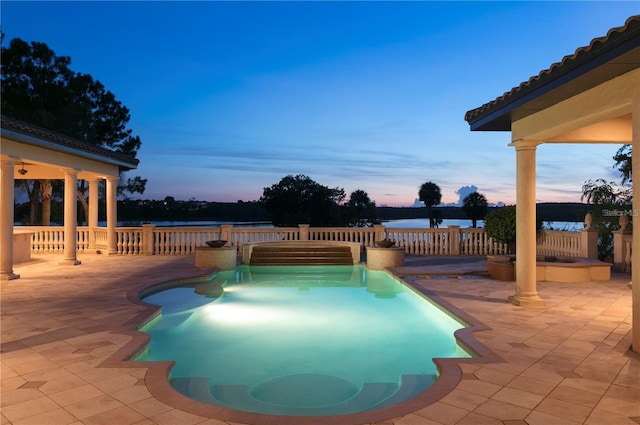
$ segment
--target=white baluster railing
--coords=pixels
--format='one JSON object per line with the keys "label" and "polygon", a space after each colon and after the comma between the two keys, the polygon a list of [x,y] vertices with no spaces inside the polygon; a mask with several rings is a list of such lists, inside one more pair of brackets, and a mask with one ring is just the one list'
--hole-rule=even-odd
{"label": "white baluster railing", "polygon": [[547,230],[543,230],[538,238],[537,253],[543,255],[553,255],[579,257],[581,252],[581,236],[580,232],[574,232]]}
{"label": "white baluster railing", "polygon": [[[151,224],[140,227],[116,227],[117,253],[121,255],[191,255],[208,240],[228,240],[228,245],[240,249],[247,243],[303,240],[320,241],[339,241],[357,243],[364,247],[374,247],[377,239],[391,239],[409,255],[496,255],[509,253],[507,245],[490,239],[483,229],[461,229],[455,225],[445,228],[387,228],[380,226],[373,228],[342,228],[338,227],[314,228],[304,225],[298,227],[276,228],[223,226],[219,227],[156,227]],[[538,254],[580,257],[584,250],[585,238],[581,238],[581,232],[558,231],[545,230],[539,237],[537,249]],[[20,230],[33,231],[31,242],[32,253],[62,253],[64,249],[64,226],[20,226]],[[97,251],[105,251],[107,247],[107,231],[106,227],[90,228],[81,225],[77,232],[77,251],[87,251],[90,247],[91,237],[95,238],[93,245]],[[622,239],[624,246],[621,262],[624,271],[630,271],[631,265],[632,236],[626,234]]]}

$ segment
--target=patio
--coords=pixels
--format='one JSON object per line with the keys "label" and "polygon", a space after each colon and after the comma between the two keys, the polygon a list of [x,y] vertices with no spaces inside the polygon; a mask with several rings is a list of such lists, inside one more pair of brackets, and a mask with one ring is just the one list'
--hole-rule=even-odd
{"label": "patio", "polygon": [[[456,273],[486,270],[485,257],[427,257],[407,256],[405,266],[395,271],[485,324],[489,329],[476,332],[472,335],[501,358],[502,362],[463,365],[460,381],[448,395],[407,415],[378,423],[405,425],[468,424],[534,425],[539,424],[640,424],[640,355],[630,352],[632,309],[629,274],[612,273],[611,282],[588,282],[575,284],[540,282],[536,288],[545,305],[526,308],[507,302],[515,283],[490,280],[481,276],[457,278]],[[59,254],[36,254],[31,262],[14,266],[21,279],[2,282],[1,424],[161,424],[231,424],[202,414],[208,410],[167,388],[165,375],[141,366],[115,362],[111,357],[125,355],[133,338],[130,328],[148,312],[145,307],[129,302],[126,293],[155,284],[205,273],[194,268],[194,256],[132,256],[82,255],[82,267],[59,266]]]}

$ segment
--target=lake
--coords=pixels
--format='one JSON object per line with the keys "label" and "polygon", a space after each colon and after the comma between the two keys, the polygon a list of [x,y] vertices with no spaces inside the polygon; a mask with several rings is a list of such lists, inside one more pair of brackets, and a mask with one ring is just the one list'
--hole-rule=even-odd
{"label": "lake", "polygon": [[[271,223],[267,222],[237,222],[215,221],[156,221],[150,223],[160,227],[218,227],[222,225],[232,225],[235,227],[273,227]],[[386,221],[381,224],[389,228],[429,228],[429,219],[403,219]],[[574,231],[580,231],[584,226],[582,222],[561,222],[544,222],[544,229]],[[468,228],[472,227],[472,221],[460,219],[445,219],[440,225],[441,228],[456,225],[462,228]],[[136,227],[141,225],[138,223],[119,222],[118,226],[132,226]],[[477,227],[481,228],[485,224],[481,219],[477,223]],[[106,223],[100,223],[100,226],[106,226]]]}

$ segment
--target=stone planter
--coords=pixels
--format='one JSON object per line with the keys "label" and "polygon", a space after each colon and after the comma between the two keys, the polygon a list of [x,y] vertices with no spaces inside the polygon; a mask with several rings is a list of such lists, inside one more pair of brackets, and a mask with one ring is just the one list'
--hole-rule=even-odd
{"label": "stone planter", "polygon": [[220,270],[232,270],[236,268],[237,264],[237,251],[235,247],[221,247],[217,248],[201,247],[197,247],[195,255],[195,267],[200,268],[216,268]]}
{"label": "stone planter", "polygon": [[35,232],[32,231],[14,230],[13,235],[13,263],[16,264],[31,261],[31,240],[32,236]]}
{"label": "stone planter", "polygon": [[515,257],[511,256],[487,256],[487,268],[489,276],[493,279],[503,281],[515,281]]}
{"label": "stone planter", "polygon": [[366,265],[369,270],[383,270],[387,268],[404,266],[404,248],[399,247],[395,248],[386,248],[366,247]]}

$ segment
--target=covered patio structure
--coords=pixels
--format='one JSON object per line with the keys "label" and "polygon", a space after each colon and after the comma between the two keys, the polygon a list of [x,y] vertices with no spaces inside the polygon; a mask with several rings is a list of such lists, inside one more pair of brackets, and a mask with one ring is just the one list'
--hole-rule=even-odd
{"label": "covered patio structure", "polygon": [[[77,258],[77,180],[87,180],[89,189],[88,204],[88,226],[92,229],[98,228],[98,189],[100,181],[106,181],[107,253],[116,253],[117,199],[117,184],[121,171],[136,168],[139,161],[129,156],[87,144],[60,134],[37,127],[25,122],[2,116],[1,120],[0,217],[1,244],[0,265],[0,280],[11,280],[20,277],[13,272],[14,260],[14,184],[17,179],[54,180],[64,180],[64,256],[60,264],[75,265],[80,264]],[[90,232],[90,248],[95,246],[95,234]]]}
{"label": "covered patio structure", "polygon": [[[579,48],[572,54],[494,100],[466,113],[465,120],[469,123],[471,131],[511,131],[511,147],[516,149],[516,203],[517,207],[516,242],[516,293],[510,299],[516,305],[539,305],[543,303],[537,292],[536,281],[536,148],[543,143],[590,143],[631,144],[635,154],[632,160],[632,175],[640,176],[640,72],[640,16],[631,16],[623,26],[611,29],[606,36],[594,39],[589,46]],[[632,263],[633,350],[640,353],[640,267],[640,233],[636,228],[632,240]],[[633,185],[632,220],[640,215],[640,187]]]}

